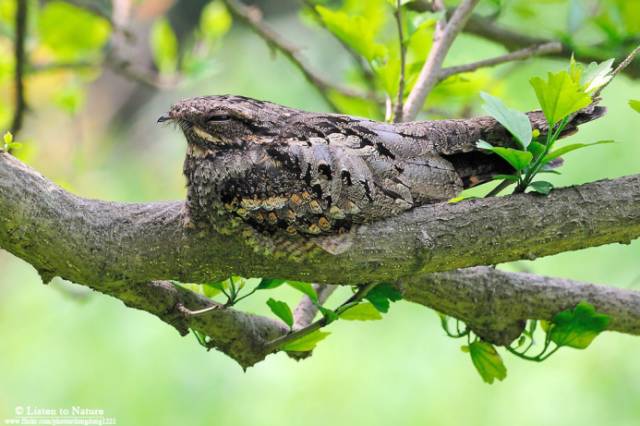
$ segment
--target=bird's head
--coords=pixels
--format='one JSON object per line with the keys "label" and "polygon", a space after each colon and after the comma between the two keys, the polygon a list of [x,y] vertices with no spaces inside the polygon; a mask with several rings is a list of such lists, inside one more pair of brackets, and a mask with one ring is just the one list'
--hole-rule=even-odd
{"label": "bird's head", "polygon": [[166,114],[159,118],[158,122],[173,122],[180,126],[189,144],[194,144],[210,150],[238,147],[255,137],[266,137],[276,135],[286,119],[292,114],[293,110],[272,103],[260,101],[245,97],[224,95],[225,96],[208,96],[191,98],[175,103]]}

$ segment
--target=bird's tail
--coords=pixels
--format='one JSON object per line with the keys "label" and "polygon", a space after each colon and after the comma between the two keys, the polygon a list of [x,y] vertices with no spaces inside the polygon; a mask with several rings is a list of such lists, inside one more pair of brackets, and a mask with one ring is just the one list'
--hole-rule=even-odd
{"label": "bird's tail", "polygon": [[[505,128],[494,119],[489,117],[480,117],[469,119],[429,121],[425,122],[417,122],[401,124],[398,129],[400,133],[417,139],[428,138],[436,151],[446,158],[451,161],[463,181],[465,188],[477,185],[489,181],[495,174],[506,174],[514,172],[511,166],[499,157],[477,148],[476,143],[480,140],[484,140],[495,146],[510,147],[517,147],[514,139]],[[593,104],[576,113],[561,134],[561,138],[576,133],[579,125],[595,120],[605,114],[606,108]],[[533,129],[537,129],[540,133],[539,139],[544,140],[549,129],[541,111],[528,112],[528,115]]]}

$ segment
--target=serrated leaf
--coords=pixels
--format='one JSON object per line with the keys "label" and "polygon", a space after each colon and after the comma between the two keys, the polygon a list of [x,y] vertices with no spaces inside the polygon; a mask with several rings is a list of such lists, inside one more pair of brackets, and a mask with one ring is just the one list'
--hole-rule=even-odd
{"label": "serrated leaf", "polygon": [[542,110],[547,120],[550,124],[554,125],[571,114],[587,106],[591,103],[591,98],[571,77],[567,71],[562,71],[555,73],[549,73],[546,81],[538,77],[531,78],[530,82],[533,87]]}
{"label": "serrated leaf", "polygon": [[495,147],[485,141],[480,140],[476,144],[478,148],[488,150],[500,156],[518,171],[522,171],[531,163],[533,156],[529,151],[522,151],[510,148],[499,147]]}
{"label": "serrated leaf", "polygon": [[305,294],[314,302],[318,303],[318,297],[316,292],[312,285],[309,283],[297,281],[286,281],[287,284],[293,288]]}
{"label": "serrated leaf", "polygon": [[256,289],[259,290],[271,289],[276,288],[282,285],[286,282],[286,280],[278,279],[266,278],[262,278],[259,284]]}
{"label": "serrated leaf", "polygon": [[640,113],[640,100],[630,100],[629,103],[630,107],[635,110],[635,111]]}
{"label": "serrated leaf", "polygon": [[307,335],[283,345],[281,349],[285,351],[292,352],[307,352],[313,350],[317,344],[319,342],[324,339],[332,333],[328,332],[325,332],[318,330]]}
{"label": "serrated leaf", "polygon": [[585,301],[581,301],[575,308],[563,311],[554,316],[550,330],[550,339],[559,346],[567,346],[579,349],[586,349],[590,344],[600,333],[606,329],[610,321],[610,317],[608,315],[597,313],[594,306]]}
{"label": "serrated leaf", "polygon": [[506,377],[507,371],[500,356],[494,346],[484,341],[479,340],[470,344],[464,351],[470,354],[473,364],[480,375],[485,382],[491,384],[497,379],[501,381]]}
{"label": "serrated leaf", "polygon": [[376,285],[371,291],[369,291],[365,297],[377,310],[383,313],[387,313],[390,307],[390,302],[394,302],[403,299],[401,294],[393,285],[386,283]]}
{"label": "serrated leaf", "polygon": [[270,298],[266,303],[274,314],[279,317],[282,321],[290,327],[294,326],[293,325],[293,316],[292,312],[287,303]]}
{"label": "serrated leaf", "polygon": [[573,151],[591,146],[605,144],[614,143],[614,140],[602,140],[597,142],[589,143],[580,143],[567,145],[553,151],[546,155],[543,160],[541,164],[547,164],[557,158],[561,157],[566,154]]}
{"label": "serrated leaf", "polygon": [[339,315],[340,318],[346,320],[368,321],[371,320],[381,320],[382,316],[373,304],[369,303],[360,303],[348,309]]}
{"label": "serrated leaf", "polygon": [[335,11],[323,6],[317,5],[316,9],[327,29],[344,42],[369,61],[385,57],[387,54],[387,48],[382,44],[376,42],[375,39],[378,29],[373,23],[362,16],[352,16],[342,11]]}
{"label": "serrated leaf", "polygon": [[516,140],[525,150],[532,140],[532,129],[530,121],[526,114],[509,108],[504,105],[501,100],[486,93],[482,92],[480,95],[485,102],[483,106],[484,111],[494,118],[511,133]]}
{"label": "serrated leaf", "polygon": [[529,186],[533,191],[540,194],[547,195],[553,190],[554,186],[550,182],[544,181],[538,181],[531,183]]}
{"label": "serrated leaf", "polygon": [[612,58],[599,64],[591,63],[582,76],[581,83],[587,93],[592,93],[609,82],[612,77],[614,59]]}

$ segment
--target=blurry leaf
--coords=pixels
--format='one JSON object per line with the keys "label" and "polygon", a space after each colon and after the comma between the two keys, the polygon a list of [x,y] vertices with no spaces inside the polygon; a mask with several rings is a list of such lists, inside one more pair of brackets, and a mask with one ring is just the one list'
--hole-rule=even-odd
{"label": "blurry leaf", "polygon": [[330,99],[336,104],[341,112],[346,114],[370,118],[376,120],[381,120],[385,118],[380,107],[376,102],[368,99],[347,97],[335,91],[330,91]]}
{"label": "blurry leaf", "polygon": [[177,38],[169,22],[166,18],[162,18],[155,21],[151,29],[150,43],[155,65],[162,74],[171,74],[175,72],[177,68],[178,54],[178,43]]}
{"label": "blurry leaf", "polygon": [[389,96],[393,96],[397,93],[400,73],[400,58],[391,58],[384,61],[373,61],[372,66],[379,80],[382,87]]}
{"label": "blurry leaf", "polygon": [[361,321],[376,320],[381,320],[382,317],[379,311],[370,303],[364,302],[366,303],[360,303],[348,309],[339,315],[340,318],[346,320],[357,320]]}
{"label": "blurry leaf", "polygon": [[202,285],[198,284],[188,283],[180,283],[179,285],[182,287],[191,291],[198,294],[204,294],[203,291]]}
{"label": "blurry leaf", "polygon": [[194,329],[189,329],[192,331],[198,342],[201,346],[208,348],[207,341],[206,343],[206,338],[207,336],[199,331]]}
{"label": "blurry leaf", "polygon": [[583,0],[570,0],[569,7],[569,11],[568,15],[567,24],[568,33],[571,35],[580,29],[583,25],[588,17],[588,14],[586,10],[586,6]]}
{"label": "blurry leaf", "polygon": [[270,289],[272,289],[278,287],[282,285],[286,282],[286,280],[278,279],[266,278],[262,278],[259,285],[258,284],[257,290]]}
{"label": "blurry leaf", "polygon": [[7,131],[3,136],[3,140],[6,145],[11,144],[13,141],[13,135],[11,132]]}
{"label": "blurry leaf", "polygon": [[351,16],[342,11],[334,11],[324,6],[318,5],[316,9],[328,30],[330,31],[369,61],[386,56],[387,50],[385,46],[375,41],[377,30],[376,26],[362,16]]}
{"label": "blurry leaf", "polygon": [[560,346],[567,346],[579,349],[583,349],[587,348],[596,336],[606,329],[610,321],[610,317],[606,315],[597,313],[594,306],[585,301],[581,301],[574,309],[563,311],[555,315],[552,321],[553,325],[550,330],[550,337],[553,342]]}
{"label": "blurry leaf", "polygon": [[550,182],[544,181],[538,181],[531,183],[529,186],[533,191],[540,194],[547,195],[553,190],[554,186]]}
{"label": "blurry leaf", "polygon": [[530,143],[532,138],[532,129],[530,121],[526,114],[509,108],[504,105],[501,100],[486,93],[482,92],[480,95],[485,103],[483,106],[484,111],[494,118],[508,130],[519,143],[525,150]]}
{"label": "blurry leaf", "polygon": [[640,100],[630,100],[629,103],[630,107],[636,111],[640,113]]}
{"label": "blurry leaf", "polygon": [[202,12],[200,20],[200,32],[205,39],[209,42],[213,42],[219,39],[226,34],[231,27],[232,23],[232,17],[221,0],[215,0],[206,5]]}
{"label": "blurry leaf", "polygon": [[500,156],[518,171],[522,171],[531,163],[533,156],[529,151],[522,151],[510,148],[498,147],[494,147],[486,141],[481,140],[475,145],[479,148],[488,150]]}
{"label": "blurry leaf", "polygon": [[313,302],[318,303],[318,297],[314,288],[310,283],[295,281],[286,281],[287,284],[297,290],[307,295]]}
{"label": "blurry leaf", "polygon": [[47,1],[38,14],[38,33],[41,43],[53,52],[61,60],[86,59],[87,55],[100,53],[100,49],[105,45],[109,38],[111,30],[107,21],[89,12],[62,1]]}
{"label": "blurry leaf", "polygon": [[383,313],[387,313],[390,307],[390,302],[394,302],[402,299],[401,293],[393,286],[387,283],[377,284],[373,289],[369,291],[365,297],[377,310]]}
{"label": "blurry leaf", "polygon": [[318,330],[311,333],[296,340],[290,342],[282,346],[281,349],[285,351],[292,352],[305,352],[313,350],[317,344],[319,342],[328,336],[331,333]]}
{"label": "blurry leaf", "polygon": [[591,97],[581,89],[581,88],[571,77],[567,71],[561,71],[556,73],[548,73],[548,77],[546,81],[538,77],[531,78],[530,82],[534,89],[542,110],[548,122],[553,125],[569,115],[587,106],[591,103]]}
{"label": "blurry leaf", "polygon": [[277,316],[286,324],[290,327],[294,326],[293,325],[293,315],[291,310],[288,305],[284,302],[276,300],[270,297],[266,303],[269,307],[273,313]]}
{"label": "blurry leaf", "polygon": [[493,345],[483,341],[479,340],[472,343],[468,346],[463,346],[461,350],[470,354],[473,364],[478,372],[486,383],[491,384],[497,379],[501,381],[506,377],[507,371],[500,356]]}
{"label": "blurry leaf", "polygon": [[85,92],[82,87],[72,86],[63,89],[55,95],[54,100],[55,104],[64,111],[70,114],[75,114],[83,107],[86,99]]}
{"label": "blurry leaf", "polygon": [[552,151],[544,157],[542,164],[546,164],[570,152],[580,149],[596,145],[615,143],[613,140],[602,140],[597,142],[589,143],[579,143],[567,145],[553,151]]}

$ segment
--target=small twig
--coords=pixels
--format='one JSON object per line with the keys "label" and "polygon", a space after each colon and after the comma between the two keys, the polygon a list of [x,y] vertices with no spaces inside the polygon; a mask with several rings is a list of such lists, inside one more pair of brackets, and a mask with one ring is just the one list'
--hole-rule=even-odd
{"label": "small twig", "polygon": [[[265,349],[266,354],[277,350],[284,345],[303,337],[321,328],[327,324],[327,318],[323,318],[301,329],[297,330],[273,340],[267,343]],[[342,313],[347,308],[351,307],[351,304],[361,300],[379,283],[370,283],[360,287],[358,291],[337,308],[334,312],[338,315]]]}
{"label": "small twig", "polygon": [[593,94],[592,98],[595,100],[599,99],[601,93],[611,82],[615,77],[632,63],[635,58],[640,52],[640,45],[639,45],[627,55],[614,70],[611,74],[611,77],[607,83],[602,86]]}
{"label": "small twig", "polygon": [[25,93],[24,82],[25,64],[26,60],[25,55],[25,46],[27,26],[28,0],[18,0],[15,16],[15,30],[16,34],[14,44],[14,52],[15,64],[14,77],[15,93],[14,112],[11,127],[11,132],[15,137],[21,129],[23,124],[24,114],[27,108]]}
{"label": "small twig", "polygon": [[453,75],[475,71],[481,68],[491,67],[510,62],[522,60],[535,56],[561,52],[564,46],[559,42],[551,42],[540,45],[535,45],[503,55],[492,58],[471,63],[458,66],[454,66],[441,69],[437,81],[441,81]]}
{"label": "small twig", "polygon": [[[316,304],[306,295],[304,295],[294,311],[294,323],[293,330],[301,329],[310,325],[317,314],[318,310],[319,310]],[[334,285],[314,284],[313,286],[318,298],[318,304],[321,305],[325,303],[328,298],[338,287]]]}
{"label": "small twig", "polygon": [[480,0],[463,0],[453,14],[450,20],[441,32],[436,28],[433,44],[426,61],[418,77],[417,81],[406,102],[403,113],[405,121],[410,121],[415,119],[424,104],[427,97],[438,81],[438,77],[445,58],[453,42],[465,25],[474,8]]}
{"label": "small twig", "polygon": [[398,123],[403,121],[403,105],[405,85],[406,52],[406,48],[404,38],[402,16],[402,0],[396,0],[396,9],[394,14],[397,26],[399,43],[400,63],[400,70],[398,90],[393,121]]}
{"label": "small twig", "polygon": [[328,105],[335,111],[339,111],[338,107],[330,97],[330,93],[334,91],[348,97],[363,98],[370,98],[370,96],[353,89],[336,85],[322,77],[308,67],[299,52],[299,48],[292,45],[275,32],[263,22],[261,10],[254,6],[246,6],[235,0],[222,0],[235,18],[245,23],[271,47],[279,51],[293,63],[303,74],[307,81],[313,85]]}
{"label": "small twig", "polygon": [[191,310],[185,307],[183,304],[179,303],[176,308],[181,314],[185,316],[185,318],[199,316],[209,312],[217,310],[224,309],[224,305],[218,303],[211,300],[212,305],[208,307],[197,310]]}

